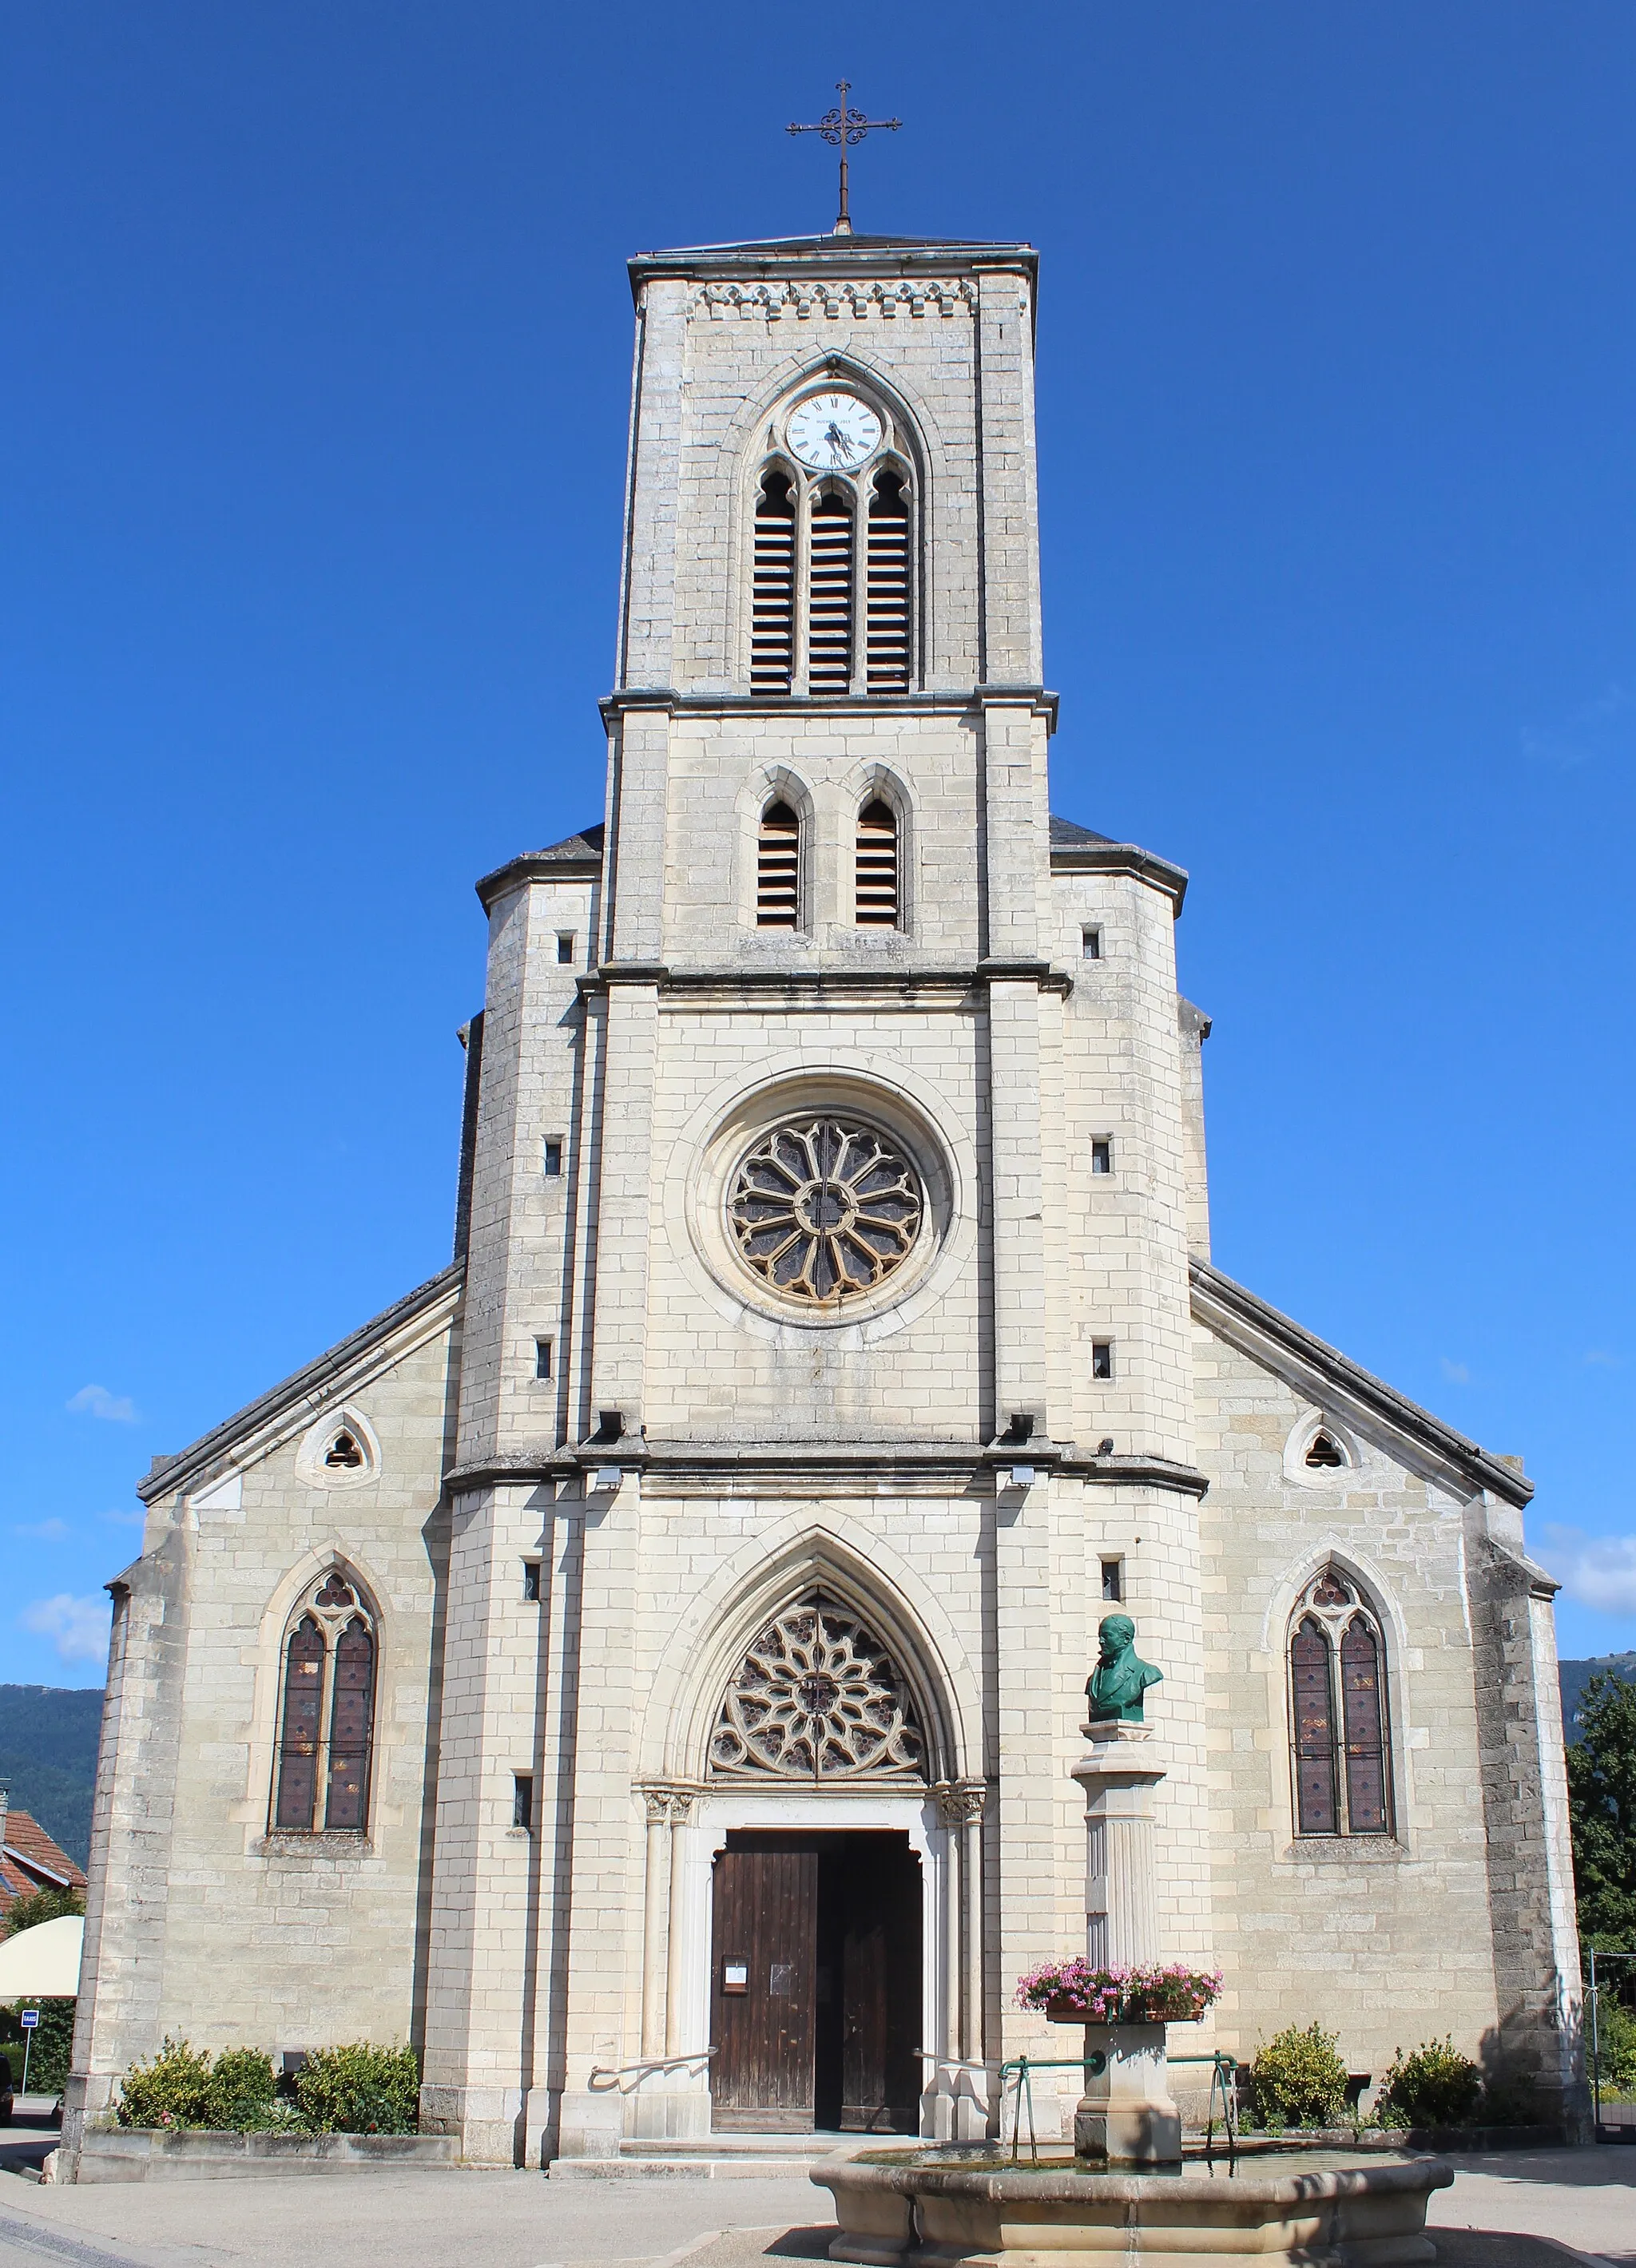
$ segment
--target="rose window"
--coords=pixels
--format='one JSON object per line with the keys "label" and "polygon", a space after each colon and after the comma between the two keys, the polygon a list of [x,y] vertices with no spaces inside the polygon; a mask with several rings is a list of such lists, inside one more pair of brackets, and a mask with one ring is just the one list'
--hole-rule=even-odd
{"label": "rose window", "polygon": [[785,1297],[810,1303],[832,1303],[873,1291],[908,1257],[919,1231],[925,1205],[916,1169],[889,1138],[859,1123],[824,1116],[786,1121],[764,1138],[745,1158],[731,1186],[726,1212],[741,1255],[749,1268]]}
{"label": "rose window", "polygon": [[881,1643],[845,1609],[816,1596],[774,1618],[758,1635],[731,1682],[710,1747],[711,1768],[718,1774],[768,1774],[789,1779],[831,1780],[878,1773],[920,1773],[925,1747],[901,1676]]}

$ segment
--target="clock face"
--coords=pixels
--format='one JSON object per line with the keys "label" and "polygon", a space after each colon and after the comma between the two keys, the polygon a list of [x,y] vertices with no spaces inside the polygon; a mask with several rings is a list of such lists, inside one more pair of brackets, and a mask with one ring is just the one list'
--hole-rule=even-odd
{"label": "clock face", "polygon": [[859,467],[874,451],[883,437],[881,421],[866,403],[848,393],[827,392],[806,400],[792,413],[787,426],[788,445],[801,464],[823,472]]}

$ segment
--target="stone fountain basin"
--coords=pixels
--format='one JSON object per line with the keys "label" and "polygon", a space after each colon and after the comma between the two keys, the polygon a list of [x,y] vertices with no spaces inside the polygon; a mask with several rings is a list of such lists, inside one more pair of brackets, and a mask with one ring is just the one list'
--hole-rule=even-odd
{"label": "stone fountain basin", "polygon": [[1262,2169],[1232,2176],[1189,2168],[1178,2173],[1116,2174],[883,2163],[836,2158],[812,2168],[810,2180],[832,2191],[840,2234],[829,2248],[831,2258],[887,2268],[897,2264],[996,2264],[996,2268],[1086,2268],[1096,2257],[1142,2261],[1146,2268],[1200,2268],[1200,2256],[1252,2257],[1271,2268],[1386,2268],[1437,2258],[1424,2227],[1430,2193],[1453,2183],[1453,2168],[1433,2158],[1307,2170]]}

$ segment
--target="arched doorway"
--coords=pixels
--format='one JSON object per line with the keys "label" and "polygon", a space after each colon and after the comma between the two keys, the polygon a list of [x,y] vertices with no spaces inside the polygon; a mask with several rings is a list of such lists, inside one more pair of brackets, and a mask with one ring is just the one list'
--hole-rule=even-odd
{"label": "arched doorway", "polygon": [[710,2002],[712,2123],[719,2131],[916,2132],[920,2125],[920,2046],[926,2017],[925,1923],[928,1886],[909,1828],[844,1823],[845,1796],[898,1797],[916,1810],[929,1794],[920,1708],[903,1670],[866,1621],[836,1596],[815,1587],[763,1625],[739,1661],[721,1702],[709,1746],[710,1784],[754,1798],[739,1815],[766,1809],[766,1823],[728,1828],[711,1864]]}

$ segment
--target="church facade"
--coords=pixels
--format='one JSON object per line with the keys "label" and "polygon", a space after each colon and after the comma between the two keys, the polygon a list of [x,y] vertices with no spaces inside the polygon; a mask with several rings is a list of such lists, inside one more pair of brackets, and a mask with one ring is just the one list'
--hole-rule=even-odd
{"label": "church facade", "polygon": [[470,1029],[454,1264],[148,1477],[143,1556],[118,1580],[66,2154],[166,2033],[293,2054],[353,2038],[412,2042],[423,2055],[422,2118],[476,2161],[570,2162],[831,2129],[966,2136],[994,2131],[1002,2060],[1063,2042],[1013,1999],[1022,1970],[1085,1946],[1085,1833],[1074,1764],[1100,1619],[1117,1602],[1162,1678],[1146,1700],[1165,1766],[1155,1815],[1166,1950],[1225,1979],[1213,2018],[1170,2042],[1197,2053],[1321,2018],[1360,2073],[1436,2031],[1572,2116],[1579,2101],[1578,1968],[1550,1581],[1523,1553],[1524,1479],[1212,1267],[1200,1072],[1208,1020],[1178,994],[1173,937],[1187,878],[1163,858],[1050,813],[1032,403],[1037,259],[1028,247],[833,236],[639,257],[626,537],[602,821],[486,877],[488,991]]}

